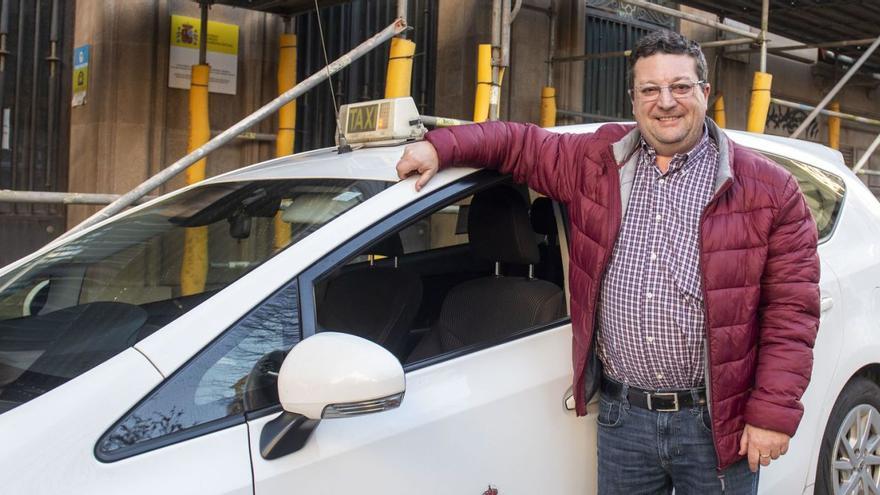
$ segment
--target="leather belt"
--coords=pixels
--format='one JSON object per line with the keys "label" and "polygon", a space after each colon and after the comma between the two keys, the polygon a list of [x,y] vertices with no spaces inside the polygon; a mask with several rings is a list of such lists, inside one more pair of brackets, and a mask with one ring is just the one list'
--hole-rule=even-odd
{"label": "leather belt", "polygon": [[[706,392],[704,387],[697,388],[697,400],[695,401],[692,389],[655,391],[636,388],[629,386],[627,390],[626,399],[631,405],[657,412],[675,412],[685,408],[706,405]],[[604,375],[601,384],[601,391],[612,397],[622,397],[624,385]]]}

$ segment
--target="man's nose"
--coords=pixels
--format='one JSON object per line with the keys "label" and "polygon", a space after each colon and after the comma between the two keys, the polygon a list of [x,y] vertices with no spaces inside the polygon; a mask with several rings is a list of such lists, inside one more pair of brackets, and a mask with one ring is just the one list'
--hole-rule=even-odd
{"label": "man's nose", "polygon": [[666,87],[660,88],[660,94],[657,101],[657,106],[663,109],[671,108],[677,105],[677,100],[673,96],[670,89]]}

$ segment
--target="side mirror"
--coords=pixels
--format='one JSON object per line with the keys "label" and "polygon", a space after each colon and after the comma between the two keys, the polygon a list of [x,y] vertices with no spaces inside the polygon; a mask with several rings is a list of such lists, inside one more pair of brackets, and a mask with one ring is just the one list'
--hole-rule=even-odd
{"label": "side mirror", "polygon": [[337,332],[323,332],[303,340],[290,351],[284,360],[278,375],[279,398],[284,411],[279,417],[267,423],[261,433],[260,444],[262,458],[274,459],[301,449],[321,419],[346,417],[378,412],[399,407],[405,391],[405,380],[402,367],[396,357],[380,346],[363,338]]}

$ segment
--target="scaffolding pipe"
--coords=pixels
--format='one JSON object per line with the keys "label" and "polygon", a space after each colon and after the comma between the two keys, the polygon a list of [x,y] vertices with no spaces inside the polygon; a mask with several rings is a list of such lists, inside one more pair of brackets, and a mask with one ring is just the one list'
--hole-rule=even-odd
{"label": "scaffolding pipe", "polygon": [[737,28],[715,21],[703,18],[702,17],[659,5],[651,3],[645,0],[621,0],[619,1],[641,7],[645,9],[665,14],[671,16],[714,28],[758,41],[760,40],[760,35],[749,31]]}
{"label": "scaffolding pipe", "polygon": [[550,25],[549,30],[548,55],[547,68],[546,87],[553,87],[553,64],[555,55],[556,35],[556,0],[551,0],[551,4],[549,8],[548,16]]}
{"label": "scaffolding pipe", "polygon": [[[828,127],[828,146],[833,149],[838,150],[840,149],[840,137],[841,121],[840,117],[834,116],[830,116],[827,123]],[[828,107],[833,111],[839,112],[840,108],[839,101],[834,101]]]}
{"label": "scaffolding pipe", "polygon": [[716,99],[713,105],[713,119],[717,125],[721,128],[726,128],[726,114],[723,94],[719,91],[717,95]]}
{"label": "scaffolding pipe", "polygon": [[[831,117],[838,117],[842,119],[848,120],[875,126],[880,126],[880,120],[863,117],[847,113],[846,113],[824,109],[819,113]],[[816,107],[777,98],[771,98],[772,103],[809,112],[815,109]]]}
{"label": "scaffolding pipe", "polygon": [[[408,7],[408,0],[398,0],[396,10],[397,14],[397,18],[402,19],[407,23]],[[402,31],[398,36],[399,38],[404,39],[406,38],[406,31]]]}
{"label": "scaffolding pipe", "polygon": [[761,73],[766,73],[767,59],[767,39],[769,19],[769,0],[763,0],[762,3],[761,29],[759,43],[760,41],[760,60],[759,69]]}
{"label": "scaffolding pipe", "polygon": [[830,101],[834,99],[842,88],[872,54],[880,44],[880,37],[878,37],[865,51],[857,61],[850,68],[837,84],[831,90],[793,133],[790,137],[797,138],[826,106]]}
{"label": "scaffolding pipe", "polygon": [[880,144],[880,134],[874,139],[874,140],[866,151],[860,158],[856,165],[853,167],[853,172],[858,174],[867,163]]}
{"label": "scaffolding pipe", "polygon": [[199,50],[199,64],[202,65],[207,64],[207,42],[208,20],[208,3],[203,1],[204,2],[200,2],[200,15]]}
{"label": "scaffolding pipe", "polygon": [[492,75],[493,70],[492,65],[492,46],[489,44],[481,44],[478,46],[477,69],[477,83],[475,99],[473,117],[474,122],[483,122],[488,120],[489,114],[490,97],[493,80]]}
{"label": "scaffolding pipe", "polygon": [[163,184],[208,154],[222,146],[243,132],[272,114],[281,107],[321,83],[331,75],[336,73],[392,37],[406,29],[408,25],[401,19],[396,19],[393,23],[325,67],[313,74],[293,88],[284,93],[240,121],[201,147],[188,154],[127,193],[114,202],[70,230],[65,236],[80,231],[106,219],[121,211],[135,201]]}
{"label": "scaffolding pipe", "polygon": [[557,115],[566,116],[586,118],[608,122],[613,122],[621,119],[613,117],[603,115],[569,110],[557,109]]}
{"label": "scaffolding pipe", "polygon": [[[767,51],[771,53],[800,50],[805,49],[822,48],[820,49],[843,47],[869,45],[877,38],[866,38],[868,39],[849,40],[830,42],[802,44],[791,45],[775,47],[768,47]],[[744,49],[727,51],[726,55],[753,53],[760,50],[760,48],[755,49]]]}
{"label": "scaffolding pipe", "polygon": [[425,115],[421,115],[420,118],[423,124],[427,126],[438,127],[449,127],[461,125],[471,124],[474,122],[465,120],[443,117]]}
{"label": "scaffolding pipe", "polygon": [[[290,18],[285,18],[285,32],[279,36],[279,58],[277,74],[277,86],[278,94],[282,94],[295,86],[297,77],[297,35],[290,32],[291,28]],[[278,110],[278,133],[276,141],[275,156],[280,157],[294,154],[295,138],[296,108],[296,101],[291,101]],[[287,245],[291,238],[291,224],[282,220],[282,212],[278,211],[273,220],[274,249],[279,250]]]}
{"label": "scaffolding pipe", "polygon": [[759,133],[763,133],[765,129],[771,98],[772,74],[764,72],[758,71],[754,73],[747,123],[747,131]]}
{"label": "scaffolding pipe", "polygon": [[[551,58],[552,62],[571,62],[598,59],[621,57],[627,57],[631,55],[631,50],[596,53],[590,53],[574,56]],[[701,48],[710,48],[737,45],[746,44],[750,44],[755,41],[751,38],[738,38],[734,39],[700,42]]]}
{"label": "scaffolding pipe", "polygon": [[501,48],[501,32],[503,0],[493,0],[492,9],[492,27],[491,44],[492,48],[491,67],[491,84],[489,88],[489,97],[488,120],[498,120],[499,116],[501,73],[501,65],[502,61]]}
{"label": "scaffolding pipe", "polygon": [[385,98],[394,98],[411,96],[411,88],[413,59],[416,48],[416,44],[412,41],[400,37],[396,37],[391,40],[389,52],[389,57],[386,77]]}
{"label": "scaffolding pipe", "polygon": [[8,24],[9,10],[8,0],[2,0],[0,3],[0,73],[5,72],[5,67],[6,57],[9,53],[7,49]]}
{"label": "scaffolding pipe", "polygon": [[[180,287],[182,295],[191,295],[203,292],[206,284],[208,267],[208,227],[202,226],[185,229],[184,235],[184,246],[180,271]],[[210,140],[209,109],[209,97],[208,90],[210,74],[210,66],[206,64],[192,65],[189,95],[189,121],[188,153],[198,149]],[[206,158],[204,157],[186,170],[185,177],[188,186],[206,179]],[[207,38],[206,22],[203,22],[200,38]]]}
{"label": "scaffolding pipe", "polygon": [[[94,205],[106,205],[111,203],[121,196],[117,194],[83,193],[60,192],[40,191],[24,191],[0,190],[0,203],[24,203],[41,204]],[[136,201],[136,204],[143,204],[155,198],[152,196],[144,196]]]}
{"label": "scaffolding pipe", "polygon": [[543,87],[541,94],[540,121],[539,123],[541,127],[554,127],[556,123],[557,108],[556,107],[555,88],[551,87]]}

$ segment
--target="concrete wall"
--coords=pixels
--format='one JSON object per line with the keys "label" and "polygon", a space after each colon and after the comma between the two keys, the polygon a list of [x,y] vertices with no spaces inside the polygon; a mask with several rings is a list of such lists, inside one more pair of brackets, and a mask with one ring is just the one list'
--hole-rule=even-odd
{"label": "concrete wall", "polygon": [[[79,0],[76,5],[75,46],[91,44],[90,80],[87,104],[72,109],[69,190],[79,192],[125,192],[186,154],[188,117],[188,91],[168,88],[168,64],[171,14],[199,17],[198,3],[187,0]],[[210,117],[212,129],[225,129],[275,96],[277,36],[281,31],[281,22],[276,16],[215,5],[210,11],[209,19],[239,25],[238,91],[235,96],[210,93]],[[251,141],[237,141],[212,154],[208,160],[208,176],[272,157],[273,145]],[[76,225],[95,207],[69,207],[68,225]],[[176,189],[184,183],[181,176],[156,193]],[[273,132],[274,122],[266,121],[254,130],[261,132]]]}

